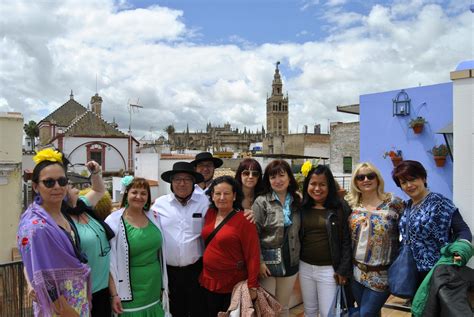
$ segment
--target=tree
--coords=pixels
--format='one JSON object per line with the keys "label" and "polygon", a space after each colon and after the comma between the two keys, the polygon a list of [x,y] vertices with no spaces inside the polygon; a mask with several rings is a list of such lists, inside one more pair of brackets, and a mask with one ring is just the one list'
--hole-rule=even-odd
{"label": "tree", "polygon": [[39,129],[36,122],[32,120],[31,120],[27,123],[29,124],[24,124],[24,131],[30,140],[32,145],[32,150],[36,149],[35,148],[35,138],[39,136]]}
{"label": "tree", "polygon": [[168,135],[168,137],[174,133],[175,131],[175,129],[173,125],[168,125],[164,130]]}

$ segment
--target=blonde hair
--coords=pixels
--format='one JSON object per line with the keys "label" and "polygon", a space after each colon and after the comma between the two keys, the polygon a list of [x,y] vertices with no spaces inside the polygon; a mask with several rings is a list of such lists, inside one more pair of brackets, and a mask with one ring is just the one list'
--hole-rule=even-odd
{"label": "blonde hair", "polygon": [[[102,220],[106,220],[104,219],[111,213],[112,209],[112,200],[110,195],[108,191],[106,191],[102,198],[98,201],[94,209],[95,214]],[[79,195],[81,196],[85,196],[88,192],[92,191],[90,187],[80,190]]]}
{"label": "blonde hair", "polygon": [[377,189],[377,193],[380,199],[386,201],[391,199],[391,194],[384,191],[384,181],[378,168],[377,168],[372,164],[368,162],[360,162],[356,167],[351,177],[351,184],[349,193],[346,195],[346,199],[351,207],[353,208],[361,204],[361,191],[357,186],[355,177],[357,176],[361,168],[366,168],[370,170],[375,173],[377,178],[378,184]]}

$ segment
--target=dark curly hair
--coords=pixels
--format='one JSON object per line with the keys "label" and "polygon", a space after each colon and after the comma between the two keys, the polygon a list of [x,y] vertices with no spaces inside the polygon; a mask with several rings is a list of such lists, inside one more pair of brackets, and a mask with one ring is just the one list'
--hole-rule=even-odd
{"label": "dark curly hair", "polygon": [[213,180],[209,188],[206,192],[206,194],[209,198],[210,202],[210,208],[217,209],[216,205],[215,204],[212,199],[212,196],[214,192],[214,187],[218,185],[218,184],[225,183],[229,184],[232,188],[232,192],[236,194],[236,198],[233,203],[233,208],[236,210],[242,210],[242,205],[243,195],[242,190],[240,186],[233,177],[225,175],[226,176],[220,176]]}

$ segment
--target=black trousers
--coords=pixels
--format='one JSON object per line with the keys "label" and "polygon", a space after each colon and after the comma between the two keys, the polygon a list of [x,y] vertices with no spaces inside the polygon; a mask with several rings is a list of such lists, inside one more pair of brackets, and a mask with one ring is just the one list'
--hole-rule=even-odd
{"label": "black trousers", "polygon": [[208,312],[204,290],[199,284],[198,279],[202,269],[202,258],[194,264],[184,267],[167,266],[170,307],[170,310],[173,317],[201,317],[208,316]]}
{"label": "black trousers", "polygon": [[110,317],[112,313],[110,299],[110,295],[108,287],[98,291],[92,294],[92,305],[91,316],[94,317]]}
{"label": "black trousers", "polygon": [[206,297],[208,308],[208,317],[216,317],[219,312],[226,312],[230,306],[231,298],[232,293],[228,293],[224,294],[212,292],[206,289],[205,290]]}

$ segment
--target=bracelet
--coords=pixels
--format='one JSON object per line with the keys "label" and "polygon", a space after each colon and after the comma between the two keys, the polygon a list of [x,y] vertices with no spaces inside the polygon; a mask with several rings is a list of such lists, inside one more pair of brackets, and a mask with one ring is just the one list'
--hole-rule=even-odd
{"label": "bracelet", "polygon": [[92,172],[91,175],[93,175],[101,173],[101,170],[96,171],[98,172]]}
{"label": "bracelet", "polygon": [[110,296],[111,299],[117,296],[118,296],[118,294],[114,294]]}

